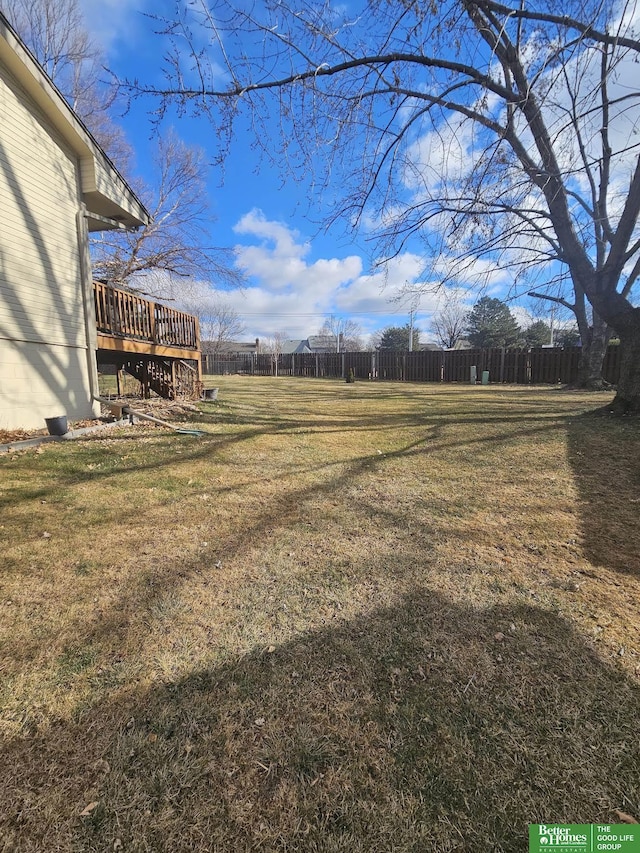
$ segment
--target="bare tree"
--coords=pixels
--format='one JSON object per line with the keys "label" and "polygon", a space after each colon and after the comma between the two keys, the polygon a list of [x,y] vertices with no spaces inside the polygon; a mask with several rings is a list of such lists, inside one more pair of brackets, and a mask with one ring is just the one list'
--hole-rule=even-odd
{"label": "bare tree", "polygon": [[101,146],[122,172],[128,172],[132,152],[123,130],[113,119],[112,113],[117,94],[117,87],[108,81],[108,76],[103,72],[104,59],[101,49],[86,29],[82,11],[78,0],[0,0],[0,8],[51,78],[75,112],[83,121]]}
{"label": "bare tree", "polygon": [[273,375],[277,377],[279,368],[279,361],[283,351],[283,345],[286,338],[282,333],[277,332],[265,341],[263,348],[263,352],[270,354]]}
{"label": "bare tree", "polygon": [[323,325],[319,331],[318,336],[326,339],[327,348],[337,352],[354,352],[362,350],[362,329],[358,323],[348,318],[336,316],[332,314],[324,320]]}
{"label": "bare tree", "polygon": [[161,271],[178,278],[222,279],[237,286],[243,280],[240,274],[232,265],[231,251],[210,245],[209,227],[212,221],[209,210],[206,177],[207,168],[204,152],[199,148],[187,145],[171,130],[159,140],[155,164],[157,177],[153,188],[141,187],[137,192],[151,213],[151,223],[136,232],[112,231],[104,233],[94,245],[94,271],[96,276],[115,284],[124,284],[135,289],[145,289],[145,274]]}
{"label": "bare tree", "polygon": [[[358,224],[364,215],[378,217],[380,238],[388,253],[400,252],[413,235],[425,241],[446,284],[509,271],[514,285],[530,287],[536,276],[565,275],[573,293],[567,301],[578,317],[586,303],[621,337],[622,369],[614,410],[640,412],[640,311],[629,298],[640,273],[640,140],[635,136],[640,100],[635,64],[640,57],[636,3],[605,4],[595,0],[567,0],[560,15],[551,9],[495,0],[452,0],[436,8],[415,2],[397,4],[373,0],[357,10],[309,0],[302,8],[278,1],[234,7],[230,0],[180,4],[180,19],[161,23],[159,28],[174,41],[166,87],[130,85],[131,91],[156,93],[165,107],[172,99],[184,108],[207,109],[223,139],[232,140],[235,117],[248,108],[257,128],[278,103],[283,134],[277,159],[296,168],[313,169],[322,150],[332,152],[325,175],[339,178],[343,197],[333,214]],[[212,82],[213,61],[205,62],[203,52],[183,49],[197,26],[199,46],[209,28],[212,60],[227,64],[229,86],[221,89]],[[182,65],[196,56],[201,79],[192,87]],[[276,159],[269,133],[257,138]]]}
{"label": "bare tree", "polygon": [[228,344],[235,340],[245,332],[246,328],[239,314],[227,302],[219,301],[204,310],[199,318],[200,326],[200,334],[204,352],[216,355],[220,354]]}
{"label": "bare tree", "polygon": [[369,351],[379,350],[384,330],[378,330],[370,334],[368,342],[368,347]]}
{"label": "bare tree", "polygon": [[459,340],[464,337],[468,322],[469,311],[460,298],[455,295],[449,295],[441,306],[431,317],[431,329],[436,336],[439,342],[444,348],[452,349]]}
{"label": "bare tree", "polygon": [[94,71],[101,58],[100,51],[86,29],[78,0],[1,0],[0,8],[75,110],[80,106],[84,91],[95,84],[88,79],[89,72]]}
{"label": "bare tree", "polygon": [[198,318],[202,351],[209,354],[216,355],[223,351],[226,346],[245,332],[245,326],[240,315],[231,305],[225,295],[225,291],[216,289],[210,282],[196,279],[178,279],[161,271],[154,271],[145,276],[144,283],[145,293],[160,301],[174,304],[177,309],[193,315]]}

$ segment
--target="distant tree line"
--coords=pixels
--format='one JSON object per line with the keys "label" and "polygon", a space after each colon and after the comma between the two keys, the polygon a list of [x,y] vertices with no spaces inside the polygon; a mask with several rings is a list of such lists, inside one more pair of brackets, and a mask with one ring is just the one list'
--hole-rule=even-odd
{"label": "distant tree line", "polygon": [[[439,344],[446,349],[453,349],[460,340],[466,340],[473,348],[514,347],[537,347],[551,345],[563,347],[576,345],[580,339],[576,328],[554,328],[544,320],[537,320],[526,327],[521,327],[507,304],[496,298],[482,297],[470,311],[458,300],[450,300],[433,314],[430,329]],[[403,326],[389,326],[372,338],[372,349],[409,351],[409,337],[412,332],[412,349],[421,349],[421,331],[407,324]]]}
{"label": "distant tree line", "polygon": [[563,346],[574,346],[580,337],[574,328],[552,330],[551,325],[539,319],[524,329],[520,326],[508,306],[498,298],[482,297],[469,313],[466,325],[466,338],[473,347],[483,348],[502,347],[516,347],[521,346],[536,347],[548,345]]}

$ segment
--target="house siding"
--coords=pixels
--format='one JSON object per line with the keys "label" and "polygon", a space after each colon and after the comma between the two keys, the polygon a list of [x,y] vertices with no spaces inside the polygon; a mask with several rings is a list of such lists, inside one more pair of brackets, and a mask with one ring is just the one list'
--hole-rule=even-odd
{"label": "house siding", "polygon": [[91,417],[93,412],[89,376],[90,364],[83,306],[81,265],[76,218],[80,205],[78,161],[15,79],[0,64],[0,211],[2,226],[0,247],[0,429],[44,427],[44,418],[65,414],[72,419]]}

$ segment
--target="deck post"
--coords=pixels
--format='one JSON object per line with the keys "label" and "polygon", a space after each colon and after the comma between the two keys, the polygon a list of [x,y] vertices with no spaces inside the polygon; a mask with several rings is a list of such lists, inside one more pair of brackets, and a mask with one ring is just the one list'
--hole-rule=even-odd
{"label": "deck post", "polygon": [[201,350],[200,328],[198,316],[194,316],[195,342],[195,346],[199,353],[199,356],[197,360],[197,371],[198,395],[201,396],[204,388],[203,381],[202,359],[200,354]]}
{"label": "deck post", "polygon": [[149,302],[147,306],[148,313],[149,319],[149,332],[151,341],[156,342],[156,331],[155,310],[156,306],[154,302]]}
{"label": "deck post", "polygon": [[171,384],[174,398],[178,397],[177,380],[177,365],[176,361],[172,359],[170,363],[171,369]]}
{"label": "deck post", "polygon": [[145,399],[150,399],[149,367],[149,363],[145,358],[142,363],[141,374],[142,397]]}

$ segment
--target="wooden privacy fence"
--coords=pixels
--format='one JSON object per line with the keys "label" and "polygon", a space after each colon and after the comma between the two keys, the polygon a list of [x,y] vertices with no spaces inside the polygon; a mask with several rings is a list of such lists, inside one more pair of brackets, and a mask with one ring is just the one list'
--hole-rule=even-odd
{"label": "wooden privacy fence", "polygon": [[[403,352],[381,350],[373,352],[333,353],[305,353],[283,354],[277,357],[277,375],[326,378],[347,378],[352,371],[356,379],[387,380],[424,382],[470,382],[471,367],[476,366],[478,379],[488,370],[490,383],[541,384],[569,384],[577,379],[581,351],[579,347],[564,348],[506,348]],[[222,358],[211,355],[203,355],[203,372],[209,374],[244,373],[254,375],[270,376],[276,374],[276,357],[271,354],[246,353]],[[608,350],[603,369],[603,376],[609,383],[616,384],[619,374],[619,346],[611,345]]]}

